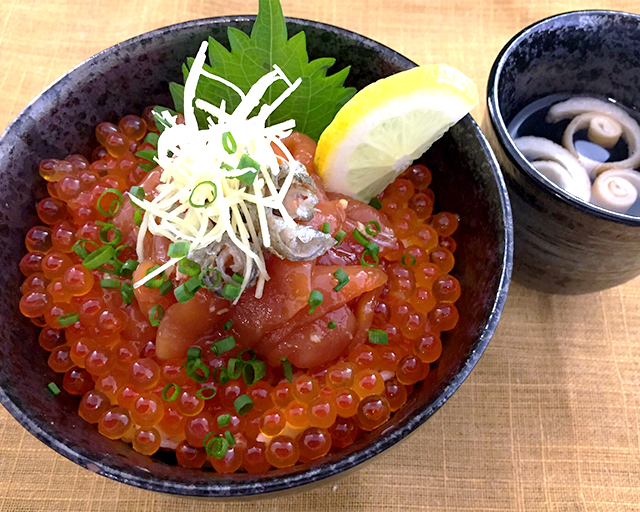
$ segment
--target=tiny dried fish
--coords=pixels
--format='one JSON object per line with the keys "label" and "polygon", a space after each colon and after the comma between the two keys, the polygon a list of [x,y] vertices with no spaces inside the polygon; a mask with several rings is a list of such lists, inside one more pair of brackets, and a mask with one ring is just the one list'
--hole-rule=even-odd
{"label": "tiny dried fish", "polygon": [[[307,225],[288,226],[279,214],[271,209],[266,209],[267,223],[272,244],[267,249],[278,257],[295,261],[308,261],[318,257],[334,246],[336,242],[333,237]],[[286,162],[280,165],[280,171],[276,178],[276,187],[280,189],[289,174],[293,172],[293,180],[284,200],[284,206],[293,219],[302,222],[307,222],[313,219],[315,208],[319,200],[317,196],[315,183],[302,163],[295,161],[290,163]]]}
{"label": "tiny dried fish", "polygon": [[212,243],[206,247],[190,252],[188,258],[200,264],[202,269],[216,270],[220,272],[221,280],[218,280],[217,273],[212,272],[206,273],[202,277],[204,285],[211,289],[218,295],[222,297],[221,293],[225,284],[239,284],[232,279],[233,273],[243,276],[244,280],[248,280],[247,288],[254,285],[258,276],[258,270],[256,264],[252,265],[252,269],[250,275],[246,275],[247,263],[247,255],[234,244],[230,240],[229,236],[225,233],[220,241]]}

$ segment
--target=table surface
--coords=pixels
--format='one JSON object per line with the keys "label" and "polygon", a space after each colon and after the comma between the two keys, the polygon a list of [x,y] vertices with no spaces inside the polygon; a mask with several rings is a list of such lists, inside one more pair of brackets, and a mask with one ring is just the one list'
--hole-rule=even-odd
{"label": "table surface", "polygon": [[[33,438],[0,406],[0,511],[200,511],[215,506],[217,511],[392,511],[638,511],[640,502],[640,278],[628,284],[596,294],[571,297],[544,295],[513,283],[498,330],[479,364],[451,400],[412,437],[359,471],[333,485],[293,496],[253,502],[216,504],[155,494],[114,482],[78,467]],[[256,12],[257,0],[146,1],[142,0],[1,0],[0,5],[0,131],[47,85],[84,59],[116,43],[152,29],[187,20],[220,15]],[[318,20],[355,31],[386,44],[420,64],[444,62],[462,70],[476,82],[483,99],[492,60],[511,36],[530,23],[555,13],[585,8],[640,9],[638,2],[606,2],[498,0],[438,0],[426,3],[419,0],[313,0],[305,2],[282,0],[287,16]],[[472,113],[479,122],[487,110],[483,102]]]}

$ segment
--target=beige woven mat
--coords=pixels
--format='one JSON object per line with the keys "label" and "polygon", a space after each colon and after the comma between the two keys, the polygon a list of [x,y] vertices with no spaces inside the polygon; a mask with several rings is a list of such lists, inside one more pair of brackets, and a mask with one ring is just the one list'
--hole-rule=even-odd
{"label": "beige woven mat", "polygon": [[[486,511],[640,511],[640,281],[597,294],[577,297],[547,296],[513,284],[498,331],[472,375],[440,412],[403,444],[337,484],[289,497],[256,502],[216,504],[153,494],[107,480],[74,465],[34,439],[0,406],[0,511],[222,511]],[[42,89],[81,60],[123,39],[172,23],[207,16],[255,12],[257,2],[236,0],[200,1],[56,1],[0,0],[0,130]],[[529,2],[522,0],[470,0],[422,2],[418,0],[283,0],[286,15],[332,23],[377,39],[419,63],[446,62],[470,74],[484,94],[489,67],[500,48],[516,32],[533,21],[558,12],[593,7],[640,11],[638,2]],[[473,112],[479,120],[486,110],[483,104]]]}

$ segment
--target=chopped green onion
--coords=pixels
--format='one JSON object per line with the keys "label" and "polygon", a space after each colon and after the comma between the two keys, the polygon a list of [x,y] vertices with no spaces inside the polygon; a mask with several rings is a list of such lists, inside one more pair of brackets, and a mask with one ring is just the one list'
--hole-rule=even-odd
{"label": "chopped green onion", "polygon": [[149,163],[151,164],[139,164],[138,167],[142,168],[144,171],[148,173],[155,169],[157,166],[157,164],[153,163]]}
{"label": "chopped green onion", "polygon": [[228,283],[223,286],[222,292],[222,296],[227,299],[231,301],[235,300],[240,294],[241,288],[237,285]]}
{"label": "chopped green onion", "polygon": [[216,437],[216,436],[215,432],[211,431],[207,432],[207,433],[203,439],[203,446],[206,446],[208,442],[212,437]]}
{"label": "chopped green onion", "polygon": [[[377,255],[372,253],[367,250],[362,254],[361,259],[361,265],[364,266],[369,267],[373,267],[379,264],[379,259]],[[368,257],[372,258],[373,262],[367,261],[366,257]]]}
{"label": "chopped green onion", "polygon": [[242,394],[234,401],[233,405],[235,409],[239,415],[243,416],[250,412],[254,405],[254,403],[250,397],[246,394]]}
{"label": "chopped green onion", "polygon": [[179,261],[178,266],[178,271],[186,275],[191,276],[196,276],[200,273],[201,269],[198,263],[187,258],[184,258]]}
{"label": "chopped green onion", "polygon": [[225,438],[228,442],[230,446],[234,446],[236,443],[236,441],[232,433],[228,430],[224,433]]}
{"label": "chopped green onion", "polygon": [[87,257],[89,253],[83,246],[82,243],[88,241],[90,241],[89,240],[82,240],[78,240],[73,244],[72,249],[81,259],[83,259]]}
{"label": "chopped green onion", "polygon": [[380,200],[377,197],[373,197],[368,204],[377,210],[380,210],[383,206]]}
{"label": "chopped green onion", "polygon": [[223,414],[218,416],[217,421],[218,426],[222,428],[229,426],[231,422],[231,415],[229,414]]}
{"label": "chopped green onion", "polygon": [[[187,362],[186,369],[186,375],[196,382],[201,383],[206,382],[210,375],[210,370],[208,366],[202,362],[201,358],[192,359]],[[199,369],[201,373],[198,372]]]}
{"label": "chopped green onion", "polygon": [[377,329],[369,329],[368,334],[368,341],[374,344],[387,345],[388,343],[388,333],[385,331]]}
{"label": "chopped green onion", "polygon": [[[172,383],[168,383],[163,387],[162,392],[162,397],[165,401],[172,402],[176,400],[179,396],[181,392],[181,388],[178,384]],[[173,387],[173,392],[169,397],[168,393]]]}
{"label": "chopped green onion", "polygon": [[121,269],[121,274],[125,277],[131,277],[137,268],[139,264],[139,262],[131,259],[126,261],[123,265]]}
{"label": "chopped green onion", "polygon": [[120,275],[123,263],[118,260],[114,257],[115,258],[99,267],[99,270],[112,275]]}
{"label": "chopped green onion", "polygon": [[[100,228],[99,237],[102,243],[110,245],[117,246],[122,240],[123,236],[121,230],[117,228],[111,223],[103,223],[98,221],[96,224],[100,224],[104,227]],[[109,234],[110,230],[114,232],[114,236],[112,240],[109,240]]]}
{"label": "chopped green onion", "polygon": [[224,330],[227,331],[232,327],[234,321],[230,320],[224,324],[223,327]]}
{"label": "chopped green onion", "polygon": [[330,223],[328,222],[324,222],[322,225],[321,231],[326,234],[329,234],[330,232]]}
{"label": "chopped green onion", "polygon": [[313,290],[310,294],[309,298],[308,299],[308,304],[311,306],[307,314],[311,314],[315,311],[316,307],[323,303],[323,298],[324,298],[322,293],[316,290]]}
{"label": "chopped green onion", "polygon": [[190,358],[188,357],[181,367],[181,368],[185,368],[185,372],[189,377],[189,373],[193,371],[196,366],[197,363],[201,362],[201,358]]}
{"label": "chopped green onion", "polygon": [[220,168],[225,170],[230,171],[234,170],[233,166],[232,166],[224,162],[220,164]]}
{"label": "chopped green onion", "polygon": [[[139,186],[132,186],[129,191],[129,195],[133,197],[135,197],[140,200],[145,200],[146,194],[144,188]],[[130,200],[132,204],[136,205],[137,204]]]}
{"label": "chopped green onion", "polygon": [[208,441],[205,447],[205,450],[208,456],[220,459],[224,458],[227,452],[229,445],[227,438],[214,437]]}
{"label": "chopped green onion", "polygon": [[129,249],[133,251],[135,251],[135,248],[128,244],[123,244],[116,247],[116,257],[119,258],[121,254],[124,250]]}
{"label": "chopped green onion", "polygon": [[90,252],[86,248],[86,244],[89,243],[93,244],[95,247],[95,249],[99,249],[97,243],[92,240],[88,239],[79,239],[73,244],[72,248],[75,253],[83,260],[89,256]]}
{"label": "chopped green onion", "polygon": [[153,146],[157,147],[159,136],[160,135],[154,132],[149,132],[144,139],[143,143],[148,143],[153,145]]}
{"label": "chopped green onion", "polygon": [[266,362],[259,360],[253,360],[255,361],[245,362],[242,372],[243,379],[246,385],[249,386],[257,382],[266,376]]}
{"label": "chopped green onion", "polygon": [[[161,273],[144,283],[144,286],[151,289],[155,289],[160,288],[165,281],[164,273]],[[151,273],[160,268],[157,264],[150,267],[145,273],[145,277]]]}
{"label": "chopped green onion", "polygon": [[68,313],[57,317],[57,321],[60,326],[63,327],[71,325],[79,321],[79,318],[78,313],[73,312],[75,313]]}
{"label": "chopped green onion", "polygon": [[233,155],[237,150],[237,144],[231,133],[227,131],[222,134],[222,143],[223,147],[228,154]]}
{"label": "chopped green onion", "polygon": [[[190,205],[195,208],[205,208],[213,204],[217,197],[217,188],[215,184],[211,181],[204,181],[197,184],[192,190],[188,200]],[[202,186],[207,186],[211,187],[212,200],[208,201],[206,200],[201,204],[197,204],[193,202],[193,197],[195,192]]]}
{"label": "chopped green onion", "polygon": [[189,253],[190,247],[190,242],[176,242],[170,244],[167,251],[167,256],[174,258],[181,258],[185,256]]}
{"label": "chopped green onion", "polygon": [[115,249],[110,245],[106,245],[97,249],[84,258],[83,265],[84,267],[90,270],[93,270],[111,261],[115,256]]}
{"label": "chopped green onion", "polygon": [[287,358],[281,358],[278,360],[282,362],[284,376],[289,382],[293,382],[293,372],[292,365],[288,360]]}
{"label": "chopped green onion", "polygon": [[234,273],[231,278],[233,281],[239,284],[242,284],[244,280],[244,276],[240,275],[241,274]]}
{"label": "chopped green onion", "polygon": [[[112,217],[116,215],[120,209],[123,200],[123,196],[121,192],[117,189],[113,188],[108,188],[102,192],[98,199],[96,203],[96,207],[100,214],[106,217]],[[109,205],[108,210],[104,210],[101,204],[102,199],[108,194],[114,194],[118,197],[112,201]]]}
{"label": "chopped green onion", "polygon": [[127,283],[123,283],[121,287],[121,295],[123,299],[123,302],[128,305],[132,303],[133,299],[135,296],[133,289],[131,285]]}
{"label": "chopped green onion", "polygon": [[[245,349],[239,353],[237,357],[240,361],[244,362],[248,362],[255,361],[257,358],[257,354],[251,349]],[[244,360],[243,356],[246,354],[250,355],[249,356],[249,359]]]}
{"label": "chopped green onion", "polygon": [[338,244],[339,244],[342,242],[346,235],[346,232],[343,230],[339,230],[336,234],[334,238],[335,238]]}
{"label": "chopped green onion", "polygon": [[190,300],[194,297],[194,293],[189,291],[186,287],[186,283],[179,286],[174,289],[174,295],[178,302],[184,303]]}
{"label": "chopped green onion", "polygon": [[337,292],[341,290],[349,281],[349,279],[348,275],[344,270],[339,268],[333,274],[333,275],[338,281],[338,285],[336,285],[333,289]]}
{"label": "chopped green onion", "polygon": [[231,380],[227,372],[226,368],[220,366],[213,369],[213,380],[218,384],[222,385],[226,384],[230,380]]}
{"label": "chopped green onion", "polygon": [[335,329],[337,325],[335,321],[334,322],[333,320],[329,322],[327,326],[330,329]]}
{"label": "chopped green onion", "polygon": [[155,327],[159,326],[161,321],[164,316],[164,308],[160,305],[154,305],[149,312],[149,320],[151,325]]}
{"label": "chopped green onion", "polygon": [[[211,399],[215,397],[217,393],[217,391],[215,387],[209,386],[207,386],[200,389],[196,392],[196,397],[206,401]],[[210,392],[210,394],[205,394],[206,392]]]}
{"label": "chopped green onion", "polygon": [[357,229],[354,229],[352,233],[353,236],[356,241],[361,245],[365,247],[370,243],[369,239]]}
{"label": "chopped green onion", "polygon": [[200,358],[202,353],[202,349],[199,347],[190,347],[187,351],[187,359],[196,359]]}
{"label": "chopped green onion", "polygon": [[[380,223],[374,220],[370,221],[365,224],[365,230],[367,234],[371,236],[375,236],[379,234],[381,232],[381,228]],[[370,227],[373,226],[373,229]]]}
{"label": "chopped green onion", "polygon": [[366,252],[370,252],[369,253],[377,256],[379,254],[380,248],[378,244],[374,242],[369,242],[366,246]]}
{"label": "chopped green onion", "polygon": [[222,353],[227,352],[231,350],[237,346],[234,336],[228,336],[224,338],[215,342],[211,345],[211,349],[216,355],[220,355]]}
{"label": "chopped green onion", "polygon": [[[216,269],[203,269],[200,273],[199,277],[201,282],[201,286],[207,289],[213,289],[219,286],[222,281],[222,276],[220,271]],[[212,280],[211,275],[212,273],[215,277],[215,280]]]}
{"label": "chopped green onion", "polygon": [[243,361],[236,358],[232,358],[228,360],[227,369],[227,373],[230,379],[234,380],[239,378],[241,376],[243,368]]}
{"label": "chopped green onion", "polygon": [[194,276],[196,277],[191,277],[189,280],[184,283],[185,290],[189,293],[193,295],[201,288],[201,282],[199,276]]}
{"label": "chopped green onion", "polygon": [[165,296],[169,294],[173,289],[173,285],[171,281],[167,281],[161,285],[158,290],[161,296]]}
{"label": "chopped green onion", "polygon": [[117,279],[102,279],[101,278],[100,283],[101,288],[106,289],[115,289],[120,288],[121,284]]}
{"label": "chopped green onion", "polygon": [[402,256],[401,261],[401,265],[410,267],[412,266],[416,263],[416,259],[413,255],[409,254],[406,254]]}
{"label": "chopped green onion", "polygon": [[134,211],[133,219],[134,217],[134,222],[137,227],[140,227],[143,220],[144,212],[143,208],[139,208]]}
{"label": "chopped green onion", "polygon": [[56,396],[60,394],[61,392],[60,388],[53,382],[50,382],[47,386],[48,391],[54,396]]}

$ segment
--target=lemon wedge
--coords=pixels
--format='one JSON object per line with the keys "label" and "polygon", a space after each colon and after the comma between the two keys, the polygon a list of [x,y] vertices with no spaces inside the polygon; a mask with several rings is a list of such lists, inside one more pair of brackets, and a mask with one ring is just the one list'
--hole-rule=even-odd
{"label": "lemon wedge", "polygon": [[440,64],[413,68],[374,82],[360,91],[340,109],[334,119],[321,135],[316,151],[315,164],[328,190],[341,193],[366,202],[381,192],[416,159],[420,156],[453,125],[468,113],[478,102],[477,88],[469,78],[459,71],[446,65]]}

